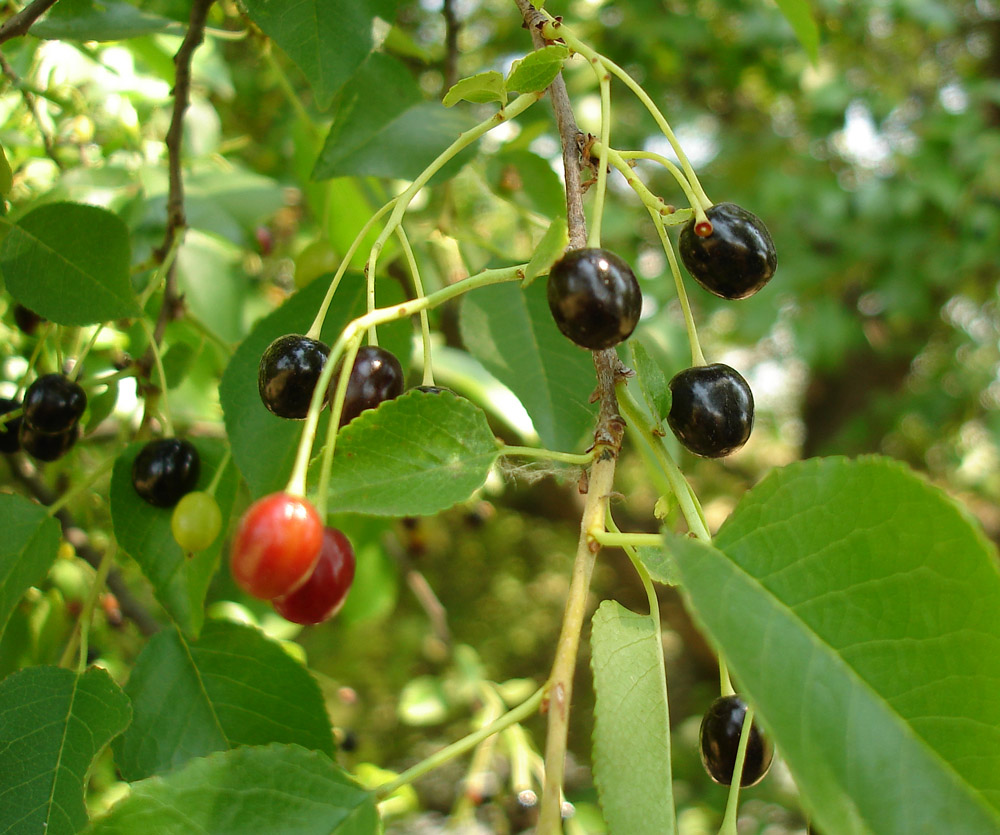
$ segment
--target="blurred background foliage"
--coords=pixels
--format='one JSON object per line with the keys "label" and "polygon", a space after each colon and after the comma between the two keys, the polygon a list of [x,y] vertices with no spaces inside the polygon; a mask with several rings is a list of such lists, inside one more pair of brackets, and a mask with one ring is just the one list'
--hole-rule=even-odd
{"label": "blurred background foliage", "polygon": [[[813,63],[771,0],[552,0],[548,6],[596,48],[625,67],[665,111],[714,201],[737,201],[764,219],[776,243],[780,267],[773,282],[753,299],[731,304],[689,288],[707,357],[739,367],[756,392],[758,422],[750,444],[724,463],[680,458],[716,526],[745,490],[773,466],[812,455],[881,452],[904,460],[966,502],[994,540],[1000,539],[1000,327],[997,288],[1000,234],[1000,5],[994,0],[812,0],[822,42]],[[543,679],[551,661],[581,504],[575,478],[499,471],[476,500],[429,520],[343,520],[359,547],[358,599],[333,623],[298,633],[238,593],[222,571],[211,593],[213,614],[257,621],[278,638],[296,639],[323,684],[348,767],[369,763],[398,771],[466,730],[483,680]],[[208,435],[222,433],[216,382],[231,351],[257,319],[305,283],[331,271],[368,217],[401,183],[372,177],[312,181],[310,176],[339,103],[321,112],[294,63],[253,28],[236,3],[224,0],[213,7],[206,44],[197,52],[186,148],[188,237],[178,262],[191,316],[172,325],[166,341],[176,385],[170,395],[174,418]],[[77,43],[28,37],[5,44],[0,139],[13,171],[12,217],[47,201],[69,199],[109,206],[127,220],[138,264],[162,238],[166,187],[164,146],[174,54],[189,4],[181,0],[141,3],[161,24],[134,38]],[[548,216],[562,210],[556,133],[546,106],[491,134],[453,180],[423,193],[406,223],[429,290],[488,265],[527,260]],[[489,69],[505,70],[531,46],[510,0],[401,1],[393,24],[378,28],[382,52],[403,63],[427,99],[438,99],[454,79]],[[661,590],[682,832],[715,831],[726,794],[706,778],[694,754],[699,717],[718,687],[714,659],[669,588]],[[689,363],[682,319],[655,230],[619,176],[612,175],[603,243],[634,264],[647,302],[639,337],[669,376]],[[530,821],[505,756],[476,799],[460,793],[464,762],[416,785],[419,799],[400,797],[398,831],[432,831],[447,811],[487,832],[519,831]],[[86,569],[67,559],[17,612],[0,648],[0,668],[53,661],[81,597]],[[531,429],[462,352],[455,307],[436,310],[441,381],[487,406],[499,435],[515,442],[531,441]],[[781,769],[745,796],[741,833],[804,830],[790,780]],[[587,770],[589,688],[578,689],[568,790],[582,831],[601,831]],[[656,530],[656,495],[637,457],[625,455],[616,514],[622,529]],[[614,85],[612,145],[667,152],[641,104]],[[642,590],[621,554],[608,551],[595,574],[594,594],[642,609]],[[121,678],[141,644],[130,624],[116,625],[111,613],[95,637],[100,658]],[[598,132],[600,107],[590,68],[577,59],[565,71],[581,129]],[[0,348],[5,381],[15,381],[34,340],[15,328],[8,308]],[[102,422],[93,449],[129,438],[129,392],[123,383],[115,420]],[[683,205],[683,195],[661,171],[639,164],[639,173],[663,199]],[[144,335],[136,331],[108,334],[107,352],[141,353]],[[81,524],[98,540],[109,525],[97,504],[79,510]],[[380,263],[388,280],[408,280],[398,251],[388,247]],[[95,806],[114,796],[111,766],[95,775]],[[88,9],[88,0],[62,0],[70,15]],[[458,52],[446,51],[449,15]],[[462,104],[481,119],[491,108]]]}

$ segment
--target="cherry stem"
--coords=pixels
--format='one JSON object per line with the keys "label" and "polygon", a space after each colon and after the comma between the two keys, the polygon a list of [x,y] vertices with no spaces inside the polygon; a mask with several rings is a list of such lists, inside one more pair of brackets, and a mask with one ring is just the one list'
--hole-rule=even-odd
{"label": "cherry stem", "polygon": [[402,773],[394,779],[376,788],[375,795],[379,800],[384,799],[401,787],[412,782],[444,764],[474,748],[483,741],[508,727],[518,723],[537,712],[545,694],[545,687],[541,687],[526,700],[491,723],[444,748]]}
{"label": "cherry stem", "polygon": [[720,654],[719,658],[720,692],[722,696],[734,695],[735,691],[728,670],[728,666],[724,658]]}
{"label": "cherry stem", "polygon": [[42,333],[29,358],[27,368],[21,378],[15,397],[18,401],[22,398],[27,386],[28,377],[32,374],[45,343],[54,326],[50,321],[45,326]]}
{"label": "cherry stem", "polygon": [[590,61],[599,81],[601,105],[601,130],[596,190],[593,214],[589,231],[588,246],[594,248],[600,247],[602,221],[606,195],[608,155],[610,140],[611,111],[610,88],[610,76],[597,57],[591,57]]}
{"label": "cherry stem", "polygon": [[174,229],[168,248],[155,273],[139,298],[138,303],[140,310],[144,310],[147,303],[154,293],[163,286],[173,266],[185,233],[185,227],[181,226]]}
{"label": "cherry stem", "polygon": [[663,546],[663,541],[660,534],[635,532],[622,532],[615,529],[609,531],[602,531],[593,533],[592,538],[603,546],[633,549],[639,547],[652,547],[659,548]]}
{"label": "cherry stem", "polygon": [[660,111],[642,88],[625,70],[578,39],[567,27],[543,10],[539,10],[549,19],[542,31],[543,36],[552,40],[562,39],[572,50],[580,53],[590,60],[596,57],[611,73],[619,78],[639,99],[653,117],[661,131],[670,143],[691,185],[698,196],[698,201],[705,210],[713,204],[703,190],[695,172],[669,124]]}
{"label": "cherry stem", "polygon": [[654,437],[648,419],[625,385],[619,385],[619,401],[623,415],[628,420],[628,428],[635,432],[647,444],[668,481],[678,503],[689,529],[699,540],[710,544],[711,538],[701,505],[687,481],[659,438]]}
{"label": "cherry stem", "polygon": [[223,474],[229,463],[232,456],[231,447],[227,446],[224,451],[223,457],[218,465],[211,481],[204,491],[207,495],[214,497]]}
{"label": "cherry stem", "polygon": [[683,191],[694,213],[697,223],[709,222],[703,206],[684,174],[672,161],[657,153],[645,151],[622,151],[618,153],[622,160],[629,161],[629,160],[646,159],[656,162],[668,170]]}
{"label": "cherry stem", "polygon": [[[386,308],[376,309],[354,320],[347,325],[332,347],[322,372],[315,386],[298,447],[294,466],[286,491],[292,495],[304,496],[309,460],[325,398],[325,394],[337,362],[347,346],[371,326],[401,319],[424,310],[432,309],[475,288],[503,282],[523,280],[525,264],[510,267],[483,271],[426,296]],[[320,490],[325,489],[326,481],[320,483]],[[339,412],[331,418],[339,421]]]}
{"label": "cherry stem", "polygon": [[96,575],[85,602],[59,662],[59,667],[70,668],[72,658],[78,645],[80,649],[78,667],[79,672],[83,672],[86,667],[86,662],[90,624],[96,604],[101,592],[104,587],[117,550],[117,542],[112,539],[106,548],[97,569]]}
{"label": "cherry stem", "polygon": [[[434,383],[432,352],[428,312],[422,309],[419,314],[421,330],[423,357],[423,367],[422,384],[431,387]],[[402,246],[405,257],[407,261],[414,287],[415,296],[421,299],[424,295],[424,290],[418,266],[407,235],[401,222],[396,231]]]}
{"label": "cherry stem", "polygon": [[334,452],[349,381],[360,345],[360,338],[354,338],[348,345],[344,353],[341,373],[331,405],[331,411],[326,441],[323,452],[319,480],[317,503],[317,511],[322,519],[326,518],[327,500],[327,491],[325,487],[329,482]]}
{"label": "cherry stem", "polygon": [[167,383],[160,351],[151,326],[145,318],[140,318],[140,322],[150,341],[149,347],[152,352],[161,386],[161,413],[166,437],[175,437],[174,428],[170,414],[167,391]]}
{"label": "cherry stem", "polygon": [[557,461],[580,466],[587,466],[595,459],[593,450],[582,454],[553,451],[548,449],[510,445],[498,440],[497,444],[502,456],[520,456]]}
{"label": "cherry stem", "polygon": [[[501,107],[493,116],[464,132],[446,149],[396,198],[392,213],[383,229],[372,246],[365,269],[368,277],[368,310],[372,313],[375,309],[374,282],[378,257],[388,238],[400,224],[404,215],[415,196],[444,165],[462,150],[499,125],[518,116],[540,100],[545,91],[521,94],[512,102],[505,107]],[[371,342],[375,325],[370,325],[369,342]]]}
{"label": "cherry stem", "polygon": [[673,246],[660,217],[651,211],[650,214],[659,236],[674,280],[677,293],[683,314],[691,352],[693,365],[705,365],[706,361],[700,343],[696,326]]}
{"label": "cherry stem", "polygon": [[23,416],[23,407],[19,407],[0,416],[0,427],[18,418]]}
{"label": "cherry stem", "polygon": [[[495,734],[485,739],[475,747],[463,783],[463,791],[457,796],[451,812],[451,817],[456,821],[471,816],[477,803],[474,798],[481,796],[481,784],[492,772],[492,760],[498,738],[506,736],[512,728],[506,728],[499,734]],[[503,701],[493,689],[484,685],[479,691],[483,706],[477,718],[481,726],[486,726],[503,716],[505,709]]]}
{"label": "cherry stem", "polygon": [[117,456],[112,456],[107,458],[95,469],[88,472],[84,480],[74,486],[49,505],[46,509],[47,515],[54,517],[60,510],[79,496],[87,491],[106,473],[113,468]]}
{"label": "cherry stem", "polygon": [[99,336],[105,326],[102,322],[94,331],[91,337],[84,348],[77,353],[72,376],[72,381],[78,381],[84,365],[86,358],[96,343]]}
{"label": "cherry stem", "polygon": [[305,335],[309,338],[319,340],[325,319],[336,290],[340,282],[350,265],[351,260],[369,231],[379,219],[392,209],[398,198],[393,198],[373,214],[358,233],[345,254],[333,278],[315,317],[313,322]]}
{"label": "cherry stem", "polygon": [[600,143],[594,142],[592,148],[597,146],[602,154],[606,153],[608,161],[623,175],[626,181],[643,203],[651,212],[663,217],[672,216],[673,223],[687,222],[689,215],[686,211],[680,212],[664,203],[663,199],[653,194],[637,175],[621,153],[611,148],[606,148]]}
{"label": "cherry stem", "polygon": [[734,768],[730,784],[724,819],[719,831],[719,835],[737,835],[737,821],[738,801],[742,778],[742,772],[753,720],[753,710],[748,704],[744,715]]}

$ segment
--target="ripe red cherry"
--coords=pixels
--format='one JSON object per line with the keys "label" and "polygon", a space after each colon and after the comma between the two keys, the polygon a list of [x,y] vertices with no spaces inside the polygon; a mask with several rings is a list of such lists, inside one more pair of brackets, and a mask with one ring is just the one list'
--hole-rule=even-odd
{"label": "ripe red cherry", "polygon": [[320,554],[323,536],[323,525],[318,513],[309,501],[302,497],[279,492],[264,497],[251,505],[242,516],[231,546],[230,565],[233,578],[244,591],[260,599],[269,600],[291,593],[303,583],[312,571]]}
{"label": "ripe red cherry", "polygon": [[304,625],[318,624],[332,617],[340,610],[346,598],[355,574],[355,557],[350,541],[340,530],[326,526],[323,531],[323,541],[319,558],[313,571],[304,584],[291,593],[272,601],[275,610],[287,620]]}

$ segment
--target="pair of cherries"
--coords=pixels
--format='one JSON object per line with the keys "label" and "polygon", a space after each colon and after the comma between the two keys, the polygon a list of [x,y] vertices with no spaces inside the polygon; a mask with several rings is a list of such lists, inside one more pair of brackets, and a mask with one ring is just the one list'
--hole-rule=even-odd
{"label": "pair of cherries", "polygon": [[53,373],[38,377],[28,388],[21,403],[11,399],[0,399],[0,414],[7,414],[21,407],[23,416],[9,421],[0,428],[0,451],[11,454],[22,448],[36,460],[50,462],[61,458],[73,447],[80,435],[79,423],[87,405],[87,395],[80,385],[63,374]]}

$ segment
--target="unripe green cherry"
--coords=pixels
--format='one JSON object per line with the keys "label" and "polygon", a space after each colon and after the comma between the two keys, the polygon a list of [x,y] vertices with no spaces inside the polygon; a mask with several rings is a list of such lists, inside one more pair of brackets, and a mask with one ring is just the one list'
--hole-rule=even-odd
{"label": "unripe green cherry", "polygon": [[193,491],[183,496],[175,507],[171,520],[172,533],[179,546],[187,553],[201,552],[211,546],[218,536],[222,525],[222,515],[216,499],[209,493],[202,491]]}

